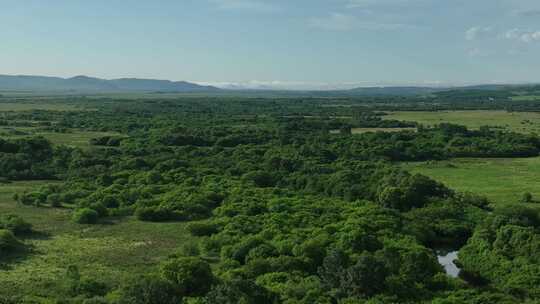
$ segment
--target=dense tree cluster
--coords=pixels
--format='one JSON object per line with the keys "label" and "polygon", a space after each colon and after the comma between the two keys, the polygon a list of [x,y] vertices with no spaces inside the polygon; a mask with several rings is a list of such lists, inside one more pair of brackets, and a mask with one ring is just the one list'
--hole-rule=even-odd
{"label": "dense tree cluster", "polygon": [[54,177],[55,168],[52,167],[53,153],[53,149],[49,141],[43,138],[31,138],[29,139],[8,140],[0,139],[0,176],[6,178],[15,180],[20,179],[50,179]]}
{"label": "dense tree cluster", "polygon": [[[82,277],[76,268],[68,268],[65,303],[371,303],[463,303],[509,302],[540,299],[538,257],[540,220],[537,212],[524,208],[493,210],[484,198],[456,192],[425,176],[410,174],[395,164],[399,161],[444,159],[454,157],[518,157],[537,156],[540,151],[540,141],[537,136],[511,133],[485,128],[474,130],[448,123],[428,128],[409,123],[382,120],[380,112],[326,106],[326,99],[260,99],[218,100],[193,98],[184,100],[124,101],[102,99],[96,111],[56,113],[36,112],[28,117],[51,122],[49,127],[122,132],[122,136],[108,136],[92,139],[88,149],[52,145],[43,138],[0,139],[0,176],[9,180],[32,179],[55,179],[61,181],[16,195],[16,200],[25,205],[73,208],[72,221],[85,225],[99,224],[108,217],[134,216],[143,222],[185,221],[188,230],[198,241],[175,253],[156,267],[154,272],[111,287]],[[478,289],[447,276],[439,263],[434,249],[441,246],[462,247],[459,258],[467,280],[482,287]],[[0,218],[0,254],[19,245],[16,235],[29,232],[31,228],[18,217],[4,216]],[[418,131],[352,133],[350,128],[361,127],[418,127]],[[83,99],[76,101],[97,107],[97,102]],[[341,116],[346,110],[355,114],[349,120]],[[21,119],[14,114],[6,120]]]}
{"label": "dense tree cluster", "polygon": [[460,253],[460,261],[468,276],[478,284],[494,286],[506,293],[522,300],[540,297],[540,238],[540,214],[537,210],[519,206],[512,206],[497,210],[487,218],[478,228],[467,244]]}

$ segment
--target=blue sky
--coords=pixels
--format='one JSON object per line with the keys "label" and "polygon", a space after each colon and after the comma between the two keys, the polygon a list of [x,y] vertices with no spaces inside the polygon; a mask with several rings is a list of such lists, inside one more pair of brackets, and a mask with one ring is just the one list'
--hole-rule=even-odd
{"label": "blue sky", "polygon": [[224,85],[237,84],[252,86],[264,85],[287,88],[330,88],[375,85],[406,85],[411,84],[444,85],[502,82],[540,82],[540,0],[246,0],[163,0],[159,1],[99,0],[0,0],[0,74],[21,74],[50,75],[68,77],[81,74],[105,78],[142,77],[192,81]]}

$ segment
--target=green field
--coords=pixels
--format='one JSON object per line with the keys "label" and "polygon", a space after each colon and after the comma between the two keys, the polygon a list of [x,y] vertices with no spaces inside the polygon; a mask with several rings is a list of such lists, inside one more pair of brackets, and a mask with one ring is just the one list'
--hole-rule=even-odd
{"label": "green field", "polygon": [[107,132],[101,132],[81,131],[75,130],[69,133],[42,132],[36,132],[35,135],[42,136],[48,139],[54,144],[73,146],[82,148],[86,148],[90,147],[89,140],[93,138],[108,136],[119,136],[119,133]]}
{"label": "green field", "polygon": [[[22,138],[32,136],[43,136],[54,144],[59,145],[65,145],[83,148],[89,148],[89,139],[107,136],[120,136],[120,133],[108,132],[102,132],[72,129],[67,130],[65,133],[49,131],[39,127],[37,121],[30,121],[22,120],[18,123],[27,123],[28,126],[0,126],[0,137],[5,138]],[[19,112],[24,113],[25,111],[36,110],[59,111],[63,111],[84,110],[73,105],[62,103],[0,103],[0,118],[3,112]]]}
{"label": "green field", "polygon": [[522,95],[524,96],[520,96],[512,97],[512,100],[517,101],[540,101],[540,96],[538,95]]}
{"label": "green field", "polygon": [[[444,183],[451,188],[465,192],[471,192],[484,195],[492,201],[498,204],[507,204],[518,203],[525,192],[530,192],[535,199],[540,199],[540,157],[535,158],[499,159],[458,159],[446,161],[433,161],[417,163],[406,163],[402,166],[414,173],[420,173],[426,175]],[[537,205],[540,209],[540,204],[532,204],[531,206]]]}
{"label": "green field", "polygon": [[540,113],[526,112],[509,112],[497,110],[472,110],[468,111],[436,111],[432,112],[420,111],[403,111],[389,112],[385,119],[391,119],[407,121],[415,121],[425,125],[431,126],[436,124],[445,123],[451,123],[464,125],[472,129],[476,129],[482,126],[496,126],[503,127],[508,130],[523,133],[540,133]]}
{"label": "green field", "polygon": [[360,134],[370,132],[391,132],[410,131],[416,131],[416,128],[354,128],[351,130],[352,134]]}
{"label": "green field", "polygon": [[[418,129],[414,128],[352,128],[351,131],[352,134],[361,134],[371,132],[391,132],[410,131],[415,131]],[[341,130],[331,130],[330,133],[333,134],[339,134]]]}
{"label": "green field", "polygon": [[[421,163],[408,163],[403,166],[411,171],[424,174],[442,182],[450,187],[460,191],[468,191],[484,195],[494,202],[499,204],[508,203],[515,203],[519,201],[523,193],[529,192],[540,199],[540,158],[527,158],[525,159],[459,159],[447,161],[433,161]],[[469,111],[444,111],[432,112],[410,111],[390,112],[384,119],[394,119],[408,121],[415,121],[430,126],[445,122],[464,125],[473,130],[485,125],[502,127],[508,130],[523,133],[540,133],[540,113],[526,112],[516,112],[510,113],[505,111],[487,110]]]}
{"label": "green field", "polygon": [[34,189],[47,182],[16,182],[9,184],[0,184],[0,214],[6,213],[19,215],[32,224],[36,233],[24,239],[29,252],[4,266],[0,265],[0,295],[15,295],[30,294],[35,295],[38,290],[40,296],[47,297],[60,292],[68,265],[76,265],[84,277],[93,278],[99,281],[114,284],[120,282],[136,273],[144,273],[155,268],[156,264],[187,242],[192,240],[183,223],[151,223],[139,221],[131,217],[120,219],[113,219],[102,225],[81,225],[73,223],[70,218],[71,210],[45,207],[21,206],[12,199],[13,193]]}
{"label": "green field", "polygon": [[[7,138],[22,138],[32,136],[43,136],[54,144],[59,145],[67,145],[82,148],[86,148],[90,147],[89,139],[107,136],[121,136],[121,134],[112,132],[106,132],[88,131],[71,129],[69,132],[64,133],[43,131],[33,127],[0,127],[0,137]],[[24,135],[12,135],[13,131],[18,132],[24,132]]]}
{"label": "green field", "polygon": [[61,111],[67,111],[82,110],[82,108],[72,104],[63,103],[41,102],[27,103],[29,102],[0,102],[0,112],[5,111],[27,111],[38,110]]}

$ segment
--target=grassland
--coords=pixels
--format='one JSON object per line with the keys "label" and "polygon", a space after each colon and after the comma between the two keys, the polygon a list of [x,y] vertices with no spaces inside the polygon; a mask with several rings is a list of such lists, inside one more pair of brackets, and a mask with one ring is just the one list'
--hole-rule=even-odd
{"label": "grassland", "polygon": [[[418,129],[414,128],[352,128],[351,131],[352,134],[361,134],[371,132],[391,132],[410,131],[415,131]],[[339,134],[341,130],[331,130],[330,133],[333,134]]]}
{"label": "grassland", "polygon": [[[46,138],[54,144],[72,146],[82,148],[86,148],[90,147],[89,140],[95,138],[106,136],[120,136],[120,133],[108,132],[100,132],[77,130],[70,130],[66,133],[43,131],[38,128],[28,127],[0,127],[0,137],[7,138],[21,138],[31,136],[42,136]],[[18,135],[17,132],[23,132]],[[16,132],[15,135],[10,133]]]}
{"label": "grassland", "polygon": [[99,137],[108,136],[116,136],[120,135],[119,133],[107,132],[101,132],[79,131],[73,131],[69,133],[40,132],[36,132],[36,135],[42,136],[48,139],[54,144],[61,144],[65,145],[78,147],[83,148],[87,148],[90,146],[89,141],[90,139]]}
{"label": "grassland", "polygon": [[403,111],[389,112],[385,119],[391,119],[407,121],[415,121],[428,126],[446,122],[464,125],[472,129],[477,129],[482,126],[496,126],[516,132],[525,133],[540,133],[540,113],[526,112],[509,112],[497,110],[472,110],[468,111],[439,111],[435,112],[413,111]]}
{"label": "grassland", "polygon": [[[24,127],[14,126],[0,126],[0,137],[5,138],[20,138],[30,136],[42,136],[48,139],[54,144],[61,145],[65,145],[83,148],[89,148],[89,139],[106,136],[118,136],[121,134],[109,132],[95,132],[83,130],[71,129],[64,133],[49,131],[39,127],[37,121],[18,121],[26,123],[29,125]],[[66,103],[42,102],[0,102],[0,117],[3,112],[20,112],[36,110],[59,111],[78,111],[91,110],[84,107]]]}
{"label": "grassland", "polygon": [[522,95],[524,96],[520,96],[512,97],[512,100],[517,101],[540,101],[540,95]]}
{"label": "grassland", "polygon": [[[535,158],[501,159],[458,159],[446,161],[433,161],[417,163],[406,163],[402,165],[411,172],[424,174],[444,183],[448,186],[459,191],[471,192],[484,195],[497,204],[511,204],[518,203],[525,192],[530,192],[536,199],[540,199],[540,157]],[[540,208],[540,203],[530,205]]]}
{"label": "grassland", "polygon": [[[424,174],[444,183],[450,187],[459,191],[466,191],[484,195],[497,204],[505,204],[518,203],[524,192],[531,192],[535,197],[540,198],[540,158],[525,158],[523,159],[458,159],[446,161],[414,163],[409,163],[402,165],[412,172]],[[540,113],[524,112],[511,112],[492,110],[477,110],[475,111],[454,111],[420,112],[407,111],[397,112],[390,112],[384,119],[394,119],[408,121],[415,121],[429,126],[445,122],[464,125],[472,129],[477,129],[482,126],[494,126],[521,133],[540,133]],[[536,206],[540,208],[540,203]]]}
{"label": "grassland", "polygon": [[81,110],[83,109],[73,104],[61,103],[55,103],[49,102],[45,103],[35,102],[30,103],[28,102],[0,102],[0,111],[24,111],[39,110],[62,111],[68,111]]}
{"label": "grassland", "polygon": [[354,128],[351,130],[352,134],[360,134],[370,132],[391,132],[410,131],[416,131],[416,128]]}
{"label": "grassland", "polygon": [[0,295],[20,294],[45,297],[59,293],[63,287],[61,283],[69,265],[76,265],[84,277],[92,278],[102,282],[121,282],[134,274],[147,272],[182,245],[193,240],[186,231],[184,223],[152,223],[142,222],[132,218],[117,219],[103,225],[90,226],[75,224],[70,220],[71,212],[67,209],[26,206],[19,205],[12,199],[13,193],[35,188],[47,182],[16,182],[9,184],[0,184],[0,214],[10,213],[20,215],[32,224],[37,233],[24,239],[29,248],[27,254],[0,267]]}

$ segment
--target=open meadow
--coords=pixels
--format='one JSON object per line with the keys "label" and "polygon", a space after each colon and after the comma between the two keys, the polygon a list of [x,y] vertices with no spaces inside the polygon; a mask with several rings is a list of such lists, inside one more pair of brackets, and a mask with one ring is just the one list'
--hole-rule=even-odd
{"label": "open meadow", "polygon": [[115,132],[105,132],[71,129],[66,132],[56,132],[48,131],[35,127],[0,127],[0,136],[6,138],[14,139],[21,138],[25,138],[35,136],[42,136],[54,144],[59,145],[63,145],[82,148],[86,148],[90,147],[89,141],[93,138],[108,136],[120,136],[120,134]]}
{"label": "open meadow", "polygon": [[47,101],[41,102],[0,102],[0,112],[13,111],[32,111],[37,110],[60,111],[68,111],[81,110],[81,107],[63,102],[64,103],[58,103]]}
{"label": "open meadow", "polygon": [[[458,159],[439,161],[431,161],[416,163],[404,163],[402,167],[414,173],[420,173],[428,176],[445,184],[451,188],[464,192],[471,192],[485,196],[490,200],[499,205],[508,204],[519,204],[523,194],[527,192],[532,194],[534,198],[540,199],[540,158],[537,157],[533,158],[487,159],[470,158],[466,159]],[[540,204],[528,204],[532,207],[540,207]]]}
{"label": "open meadow", "polygon": [[7,296],[24,295],[33,295],[33,298],[49,298],[58,296],[66,292],[64,284],[68,266],[76,266],[83,277],[113,285],[125,280],[134,274],[143,274],[187,243],[195,240],[185,229],[185,223],[155,223],[139,221],[132,217],[111,218],[99,225],[82,225],[74,223],[71,218],[72,212],[71,208],[54,208],[47,206],[38,207],[21,205],[13,200],[13,194],[37,190],[42,185],[53,183],[46,181],[27,181],[0,184],[0,214],[12,214],[20,216],[33,226],[34,233],[23,238],[27,246],[26,252],[5,264],[0,263],[0,295]]}
{"label": "open meadow", "polygon": [[406,121],[414,121],[423,124],[427,126],[431,126],[442,123],[452,123],[466,126],[471,129],[477,129],[483,126],[499,127],[511,131],[522,133],[540,133],[540,113],[536,112],[509,112],[501,110],[469,110],[465,111],[404,111],[388,112],[388,115],[384,116],[385,119],[390,119]]}
{"label": "open meadow", "polygon": [[[441,182],[454,189],[465,192],[471,192],[483,195],[498,205],[519,203],[524,193],[529,192],[535,197],[540,198],[540,158],[461,158],[449,160],[405,163],[402,167],[414,173],[421,173]],[[503,129],[520,133],[540,133],[540,113],[530,112],[509,112],[498,110],[476,110],[472,111],[411,111],[391,112],[384,118],[408,121],[415,121],[425,125],[431,126],[442,123],[450,123],[464,125],[471,129],[477,129],[482,126],[499,127]],[[529,204],[533,207],[540,207],[538,204]]]}

